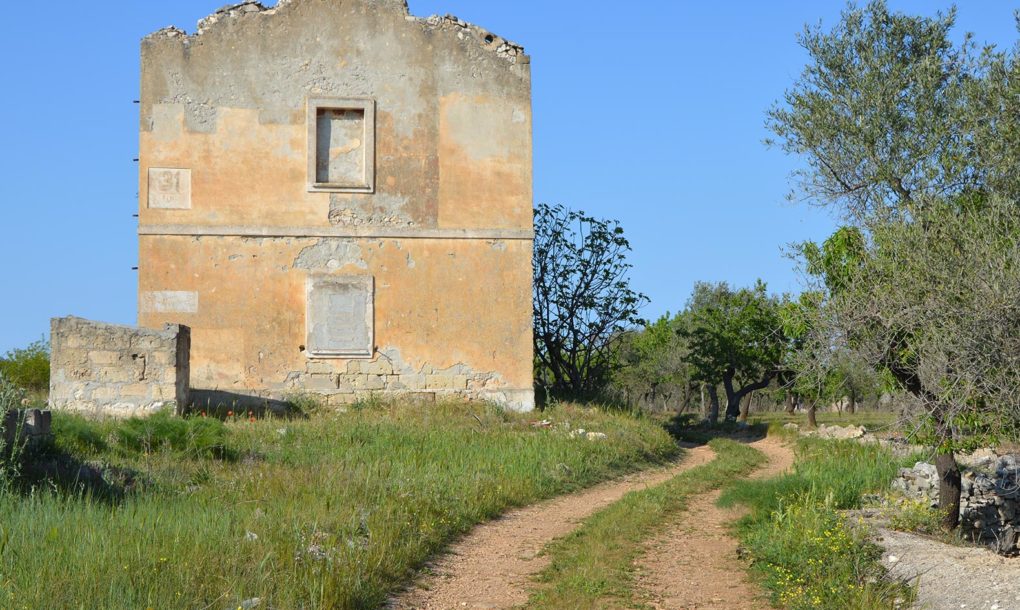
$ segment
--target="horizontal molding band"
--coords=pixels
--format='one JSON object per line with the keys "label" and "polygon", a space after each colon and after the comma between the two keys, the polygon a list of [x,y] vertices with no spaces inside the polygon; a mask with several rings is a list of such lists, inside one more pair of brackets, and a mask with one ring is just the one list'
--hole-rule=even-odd
{"label": "horizontal molding band", "polygon": [[200,236],[219,237],[308,238],[325,237],[352,238],[447,239],[478,240],[523,240],[530,241],[534,239],[534,231],[519,229],[454,229],[402,227],[398,228],[374,227],[258,227],[179,225],[141,225],[138,230],[139,236]]}

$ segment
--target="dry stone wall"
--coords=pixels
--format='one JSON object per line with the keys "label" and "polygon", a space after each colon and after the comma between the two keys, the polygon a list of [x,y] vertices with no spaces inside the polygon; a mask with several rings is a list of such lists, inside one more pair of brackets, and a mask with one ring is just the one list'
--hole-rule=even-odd
{"label": "dry stone wall", "polygon": [[[958,456],[957,460],[962,469],[960,520],[961,533],[969,539],[986,543],[1002,555],[1020,555],[1020,454],[999,455],[990,449],[980,449],[971,454]],[[901,468],[898,477],[892,481],[892,488],[909,498],[928,503],[933,509],[939,505],[939,478],[935,465],[927,462],[918,462],[911,468]],[[852,440],[864,443],[875,442],[888,448],[898,458],[931,449],[888,439],[879,439],[859,426],[820,426],[817,430],[801,431],[798,425],[790,423],[783,428],[805,435],[834,440]]]}
{"label": "dry stone wall", "polygon": [[167,324],[161,330],[145,329],[96,322],[74,317],[51,320],[51,359],[50,408],[76,411],[91,415],[131,416],[148,414],[170,406],[187,406],[189,398],[190,329],[184,325]]}
{"label": "dry stone wall", "polygon": [[[961,530],[969,538],[987,542],[1002,554],[1014,555],[1018,553],[1018,535],[1020,531],[1020,456],[1013,455],[986,457],[973,462],[963,473],[961,496]],[[928,502],[935,508],[939,503],[939,479],[935,465],[919,461],[914,467],[901,469],[899,477],[893,481],[893,487],[909,497]]]}

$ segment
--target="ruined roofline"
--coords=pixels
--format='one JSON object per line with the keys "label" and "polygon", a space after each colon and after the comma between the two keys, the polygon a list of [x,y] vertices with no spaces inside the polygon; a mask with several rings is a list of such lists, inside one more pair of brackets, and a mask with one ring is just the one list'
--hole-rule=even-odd
{"label": "ruined roofline", "polygon": [[[530,58],[526,55],[522,46],[476,25],[469,23],[449,14],[444,16],[434,15],[427,17],[418,17],[411,14],[406,0],[374,0],[378,2],[398,2],[402,5],[406,20],[417,23],[426,30],[448,31],[456,34],[459,39],[471,38],[483,48],[494,53],[511,64],[530,64]],[[163,36],[169,38],[180,38],[185,46],[224,20],[243,18],[249,15],[266,16],[273,16],[282,9],[301,0],[280,0],[272,7],[267,7],[257,0],[245,0],[237,4],[224,6],[198,22],[196,32],[190,35],[185,31],[174,26],[165,27],[144,37],[142,41]]]}

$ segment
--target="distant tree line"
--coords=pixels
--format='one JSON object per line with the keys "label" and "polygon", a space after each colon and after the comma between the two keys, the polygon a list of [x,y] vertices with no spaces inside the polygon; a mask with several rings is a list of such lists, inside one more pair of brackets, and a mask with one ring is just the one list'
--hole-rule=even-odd
{"label": "distant tree line", "polygon": [[49,390],[50,364],[50,351],[48,342],[40,340],[30,344],[26,347],[13,349],[0,358],[0,375],[15,386],[34,392],[44,392]]}

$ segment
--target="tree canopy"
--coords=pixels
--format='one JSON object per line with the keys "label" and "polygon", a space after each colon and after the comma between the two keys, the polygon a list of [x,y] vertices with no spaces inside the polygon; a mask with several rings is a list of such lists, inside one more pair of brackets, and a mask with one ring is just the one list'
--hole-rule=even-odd
{"label": "tree canopy", "polygon": [[965,440],[1008,431],[1018,415],[1016,389],[1020,384],[1020,243],[1017,173],[1020,72],[1014,53],[976,48],[969,36],[958,46],[948,37],[956,19],[953,11],[929,19],[890,12],[885,2],[875,1],[862,8],[849,7],[831,32],[808,27],[799,39],[811,58],[802,75],[769,114],[769,124],[783,150],[801,157],[806,164],[796,175],[796,193],[815,203],[834,206],[848,224],[822,245],[801,244],[807,271],[816,277],[826,298],[811,326],[810,354],[816,362],[839,363],[842,351],[871,366],[883,368],[927,407],[926,431],[943,453],[938,461],[948,525],[956,525],[960,479],[953,454]]}
{"label": "tree canopy", "polygon": [[780,372],[787,348],[787,342],[780,313],[780,300],[768,294],[765,284],[759,280],[753,288],[732,289],[725,283],[697,283],[685,313],[686,321],[680,331],[689,342],[689,359],[694,379],[711,385],[722,384],[726,395],[726,418],[732,420],[738,417],[741,400],[749,393],[766,387]]}

